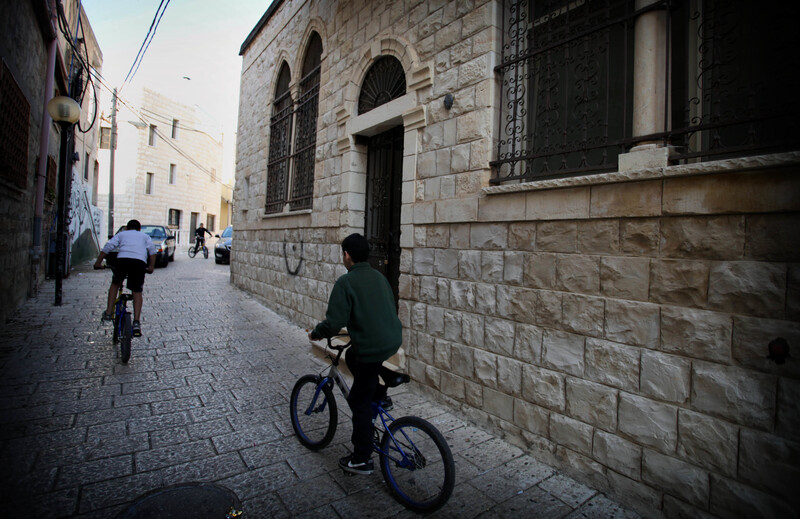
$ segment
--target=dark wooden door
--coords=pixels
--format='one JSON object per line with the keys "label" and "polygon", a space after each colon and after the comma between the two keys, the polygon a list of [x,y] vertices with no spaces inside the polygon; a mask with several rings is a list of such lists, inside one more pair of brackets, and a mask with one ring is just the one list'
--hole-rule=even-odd
{"label": "dark wooden door", "polygon": [[386,276],[392,288],[396,304],[399,298],[398,292],[400,253],[400,220],[403,146],[403,127],[399,126],[369,139],[368,149],[365,235],[370,244],[370,264]]}

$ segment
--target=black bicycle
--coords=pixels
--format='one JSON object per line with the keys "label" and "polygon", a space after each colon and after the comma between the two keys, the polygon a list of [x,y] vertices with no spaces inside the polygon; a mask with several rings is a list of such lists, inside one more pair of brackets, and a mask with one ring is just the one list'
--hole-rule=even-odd
{"label": "black bicycle", "polygon": [[120,355],[122,363],[128,363],[131,353],[132,325],[132,318],[130,313],[127,308],[127,302],[133,299],[133,294],[124,292],[121,286],[115,304],[114,326],[112,340],[115,345],[120,343]]}
{"label": "black bicycle", "polygon": [[197,244],[190,246],[188,250],[188,254],[190,258],[194,258],[199,251],[201,250],[205,260],[208,258],[209,251],[205,244],[204,239],[202,242],[202,248],[203,249],[198,249]]}
{"label": "black bicycle", "polygon": [[[395,420],[379,403],[373,403],[373,450],[378,453],[382,475],[393,497],[407,508],[416,512],[432,512],[442,507],[451,496],[455,482],[455,467],[452,453],[444,437],[432,424],[417,416],[407,416]],[[331,442],[335,434],[338,421],[338,411],[332,388],[336,384],[346,399],[350,390],[338,368],[342,353],[350,344],[333,345],[328,337],[327,342],[328,348],[337,352],[335,356],[327,354],[332,363],[326,374],[301,376],[292,390],[290,401],[290,414],[293,428],[301,444],[314,451],[324,448]],[[393,376],[383,378],[387,387],[395,387],[410,380],[408,375],[391,372]]]}

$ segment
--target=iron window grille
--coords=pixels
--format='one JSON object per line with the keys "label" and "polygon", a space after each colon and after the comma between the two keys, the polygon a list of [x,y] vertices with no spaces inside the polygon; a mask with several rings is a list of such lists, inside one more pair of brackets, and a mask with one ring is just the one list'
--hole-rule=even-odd
{"label": "iron window grille", "polygon": [[265,213],[273,213],[282,211],[286,200],[286,193],[288,181],[292,123],[293,103],[289,89],[290,75],[288,66],[284,64],[279,76],[275,100],[273,104],[273,111],[270,123],[270,141]]}
{"label": "iron window grille", "polygon": [[[292,99],[289,87],[290,75],[288,66],[284,64],[279,77],[270,128],[270,143],[267,190],[266,213],[281,212],[288,201],[290,211],[308,209],[312,207],[315,162],[322,45],[319,35],[314,33],[310,39],[303,65],[303,76],[299,83],[299,96],[296,103]],[[292,148],[292,135],[294,139]]]}
{"label": "iron window grille", "polygon": [[28,185],[28,152],[30,120],[30,105],[24,94],[3,58],[0,68],[0,129],[0,176],[11,185],[21,189],[26,189]]}
{"label": "iron window grille", "polygon": [[[791,25],[800,10],[795,2],[781,3],[780,12],[743,0],[661,0],[637,10],[635,0],[503,0],[503,57],[496,70],[501,82],[500,130],[492,185],[617,170],[617,156],[639,142],[655,141],[671,147],[671,163],[684,163],[798,148],[797,117],[798,113],[797,32]],[[665,63],[657,63],[670,79],[665,92],[664,130],[650,135],[632,135],[634,26],[637,17],[649,10],[667,11],[667,50]]]}
{"label": "iron window grille", "polygon": [[676,162],[684,163],[800,149],[797,119],[800,114],[800,102],[797,95],[800,85],[798,48],[800,43],[795,21],[800,17],[800,6],[797,2],[761,3],[742,0],[685,0],[666,2],[670,12],[669,22],[674,57],[671,68],[673,105],[671,110],[672,128],[666,131],[663,137],[673,147],[671,158]]}
{"label": "iron window grille", "polygon": [[370,68],[364,78],[358,103],[358,112],[361,115],[406,94],[406,83],[405,72],[399,60],[391,56],[382,56]]}

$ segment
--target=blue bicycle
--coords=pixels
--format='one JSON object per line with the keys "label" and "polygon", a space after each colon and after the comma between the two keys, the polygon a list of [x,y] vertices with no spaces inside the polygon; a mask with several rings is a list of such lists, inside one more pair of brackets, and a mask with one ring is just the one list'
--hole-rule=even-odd
{"label": "blue bicycle", "polygon": [[[432,424],[417,416],[406,416],[396,420],[378,403],[373,403],[373,450],[378,454],[382,475],[393,497],[407,508],[416,512],[431,512],[443,506],[451,496],[455,482],[455,469],[453,456],[444,437]],[[331,442],[335,434],[338,420],[338,411],[332,385],[337,385],[346,399],[349,394],[349,388],[338,368],[342,353],[350,344],[333,345],[329,337],[327,341],[328,348],[337,352],[335,356],[327,354],[332,363],[327,373],[305,375],[298,380],[291,393],[290,408],[292,426],[301,444],[314,451],[324,448]],[[391,372],[391,376],[382,377],[387,387],[395,387],[410,380],[408,375]]]}

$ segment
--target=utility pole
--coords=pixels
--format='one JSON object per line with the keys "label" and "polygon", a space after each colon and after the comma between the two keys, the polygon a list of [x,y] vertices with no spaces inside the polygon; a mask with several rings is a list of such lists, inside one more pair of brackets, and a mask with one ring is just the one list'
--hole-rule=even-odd
{"label": "utility pole", "polygon": [[117,131],[116,118],[117,90],[115,87],[113,90],[111,118],[110,153],[109,186],[109,200],[108,229],[107,231],[109,240],[114,234],[114,179],[115,155]]}

